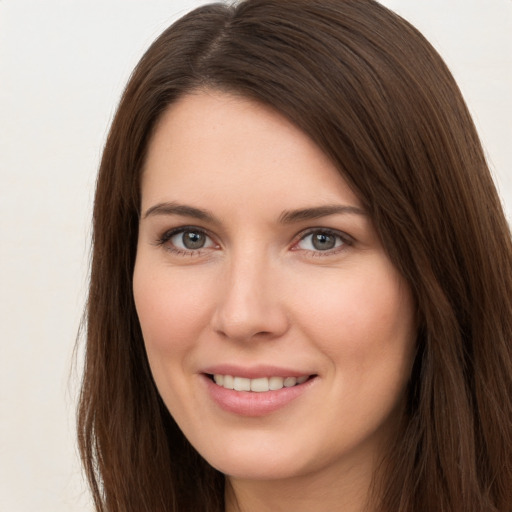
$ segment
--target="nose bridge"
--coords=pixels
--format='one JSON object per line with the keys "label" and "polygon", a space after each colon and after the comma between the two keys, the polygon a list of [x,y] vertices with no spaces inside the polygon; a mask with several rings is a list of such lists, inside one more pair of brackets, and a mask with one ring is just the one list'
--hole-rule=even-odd
{"label": "nose bridge", "polygon": [[287,318],[285,308],[279,293],[279,279],[276,279],[277,270],[274,263],[266,252],[256,247],[249,247],[233,253],[229,259],[224,274],[224,281],[220,287],[217,308],[214,317],[214,329],[225,337],[241,340],[247,340],[259,335],[268,338],[279,336],[287,330]]}

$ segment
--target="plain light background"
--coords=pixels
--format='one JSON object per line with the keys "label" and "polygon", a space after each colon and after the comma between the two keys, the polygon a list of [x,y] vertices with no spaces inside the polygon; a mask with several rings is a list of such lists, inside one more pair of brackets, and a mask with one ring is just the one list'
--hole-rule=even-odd
{"label": "plain light background", "polygon": [[[93,512],[78,461],[74,435],[74,414],[80,371],[80,349],[78,353],[78,369],[72,369],[73,349],[86,293],[91,209],[96,171],[105,137],[120,95],[134,65],[154,38],[176,18],[204,1],[184,0],[81,0],[0,0],[0,327],[0,512]],[[510,220],[512,214],[512,0],[388,0],[382,1],[417,26],[443,55],[459,83],[474,116]]]}

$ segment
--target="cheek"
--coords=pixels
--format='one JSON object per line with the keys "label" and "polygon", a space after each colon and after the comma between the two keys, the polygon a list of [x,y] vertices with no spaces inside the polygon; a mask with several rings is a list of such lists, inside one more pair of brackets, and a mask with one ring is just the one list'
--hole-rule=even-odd
{"label": "cheek", "polygon": [[317,285],[315,293],[308,294],[301,306],[304,329],[309,330],[311,338],[316,340],[322,351],[336,361],[343,361],[344,365],[348,364],[362,371],[377,361],[388,361],[394,357],[409,362],[414,346],[415,332],[414,303],[406,283],[385,259],[359,269],[351,269],[340,274],[337,279],[326,280],[321,287]]}
{"label": "cheek", "polygon": [[191,278],[184,273],[176,272],[165,266],[161,268],[155,265],[146,264],[142,261],[137,261],[135,268],[133,282],[133,289],[135,304],[148,354],[150,360],[154,352],[157,356],[175,355],[183,349],[190,347],[198,339],[198,335],[207,322],[209,302],[208,298],[209,290],[208,282],[203,278],[197,275]]}

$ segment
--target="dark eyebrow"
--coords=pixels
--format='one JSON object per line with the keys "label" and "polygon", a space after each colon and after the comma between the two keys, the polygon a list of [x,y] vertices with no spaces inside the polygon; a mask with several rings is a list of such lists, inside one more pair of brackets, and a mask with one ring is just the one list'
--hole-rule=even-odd
{"label": "dark eyebrow", "polygon": [[[289,224],[306,220],[310,220],[336,214],[353,214],[366,216],[366,212],[362,209],[354,206],[340,205],[327,205],[323,206],[292,210],[282,212],[279,218],[279,222],[285,224]],[[152,206],[146,211],[142,217],[144,219],[150,216],[161,215],[177,215],[190,217],[205,221],[214,222],[218,222],[215,216],[210,211],[174,202],[163,202]]]}
{"label": "dark eyebrow", "polygon": [[279,219],[281,223],[286,224],[315,219],[336,214],[353,214],[366,216],[367,214],[364,209],[353,206],[343,205],[325,205],[327,206],[322,206],[302,209],[286,211],[281,214]]}
{"label": "dark eyebrow", "polygon": [[161,215],[178,215],[190,217],[205,221],[216,222],[215,216],[207,210],[194,207],[173,202],[165,202],[163,203],[159,203],[149,208],[142,217],[144,219],[150,216]]}

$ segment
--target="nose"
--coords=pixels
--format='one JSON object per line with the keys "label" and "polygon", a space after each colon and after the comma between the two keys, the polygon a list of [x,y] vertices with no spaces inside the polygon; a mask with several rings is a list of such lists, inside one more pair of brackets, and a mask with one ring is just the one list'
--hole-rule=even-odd
{"label": "nose", "polygon": [[289,321],[280,284],[279,271],[268,262],[263,261],[263,258],[243,257],[232,262],[223,277],[223,281],[220,285],[217,305],[212,318],[212,326],[215,332],[223,337],[238,341],[247,341],[257,339],[275,339],[283,335],[289,329]]}

